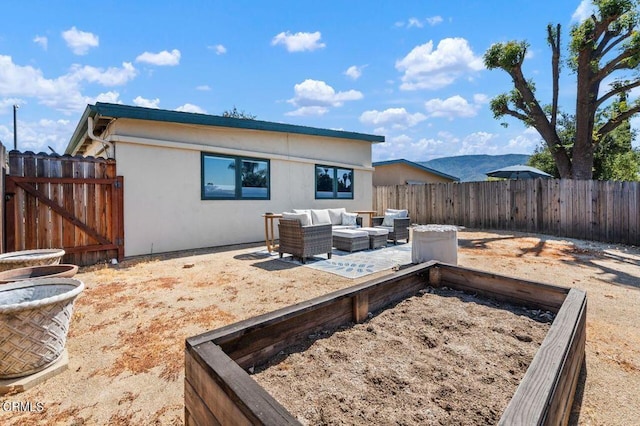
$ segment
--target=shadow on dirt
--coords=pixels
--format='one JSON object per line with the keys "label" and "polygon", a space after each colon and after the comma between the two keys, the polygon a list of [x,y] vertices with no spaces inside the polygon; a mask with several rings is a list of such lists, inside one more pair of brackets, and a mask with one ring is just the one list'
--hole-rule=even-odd
{"label": "shadow on dirt", "polygon": [[[565,264],[589,268],[594,271],[595,278],[609,284],[629,287],[635,289],[640,289],[640,250],[634,247],[621,245],[615,245],[616,251],[609,250],[606,244],[602,243],[583,241],[577,243],[567,242],[562,245],[548,243],[556,238],[544,235],[511,233],[500,235],[498,231],[486,231],[496,233],[496,236],[484,238],[458,238],[458,244],[459,248],[474,250],[495,250],[491,243],[528,238],[534,238],[539,240],[532,247],[529,242],[515,247],[513,252],[505,255],[520,258],[528,256],[543,257],[547,256],[552,257]],[[636,274],[628,271],[638,271]]]}

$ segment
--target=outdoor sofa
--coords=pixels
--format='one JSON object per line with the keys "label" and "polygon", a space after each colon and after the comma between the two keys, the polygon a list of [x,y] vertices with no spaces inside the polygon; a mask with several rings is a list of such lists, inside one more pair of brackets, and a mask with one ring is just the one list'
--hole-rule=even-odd
{"label": "outdoor sofa", "polygon": [[362,225],[362,218],[355,213],[348,213],[345,208],[336,208],[334,209],[295,209],[291,212],[284,212],[279,222],[279,254],[281,258],[285,252],[299,258],[304,263],[306,257],[327,253],[328,258],[331,258],[331,251],[334,244],[333,231],[355,230]]}

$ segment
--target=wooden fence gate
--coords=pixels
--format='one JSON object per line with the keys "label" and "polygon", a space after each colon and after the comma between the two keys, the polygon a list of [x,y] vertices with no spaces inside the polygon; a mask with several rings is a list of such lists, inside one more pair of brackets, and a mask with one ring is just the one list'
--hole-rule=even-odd
{"label": "wooden fence gate", "polygon": [[116,160],[39,154],[10,151],[9,156],[9,172],[5,177],[5,212],[4,243],[5,251],[12,251],[51,248],[62,248],[67,252],[62,262],[80,265],[89,265],[115,258],[121,260],[124,254],[123,187],[123,178],[116,175]]}

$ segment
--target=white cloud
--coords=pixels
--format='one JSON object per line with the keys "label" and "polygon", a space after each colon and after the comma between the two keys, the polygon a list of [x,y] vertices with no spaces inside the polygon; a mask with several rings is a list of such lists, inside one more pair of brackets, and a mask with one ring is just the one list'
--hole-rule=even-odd
{"label": "white cloud", "polygon": [[77,81],[86,81],[92,83],[97,83],[106,86],[114,86],[123,85],[136,77],[137,71],[131,63],[123,61],[122,68],[110,67],[105,70],[90,66],[81,66],[76,64],[72,65],[70,72],[66,78]]}
{"label": "white cloud", "polygon": [[435,16],[426,18],[426,21],[429,25],[434,26],[439,24],[443,22],[443,18],[440,16],[439,15]]}
{"label": "white cloud", "polygon": [[293,111],[285,113],[286,116],[321,116],[327,113],[329,110],[328,108],[319,106],[308,106],[304,107],[301,107]]}
{"label": "white cloud", "polygon": [[[53,79],[43,77],[42,71],[31,66],[22,66],[15,64],[10,56],[0,55],[0,98],[7,97],[36,98],[39,104],[45,105],[67,114],[77,113],[83,111],[87,104],[97,99],[82,95],[83,83],[95,83],[105,86],[112,86],[124,84],[136,76],[136,71],[129,63],[124,63],[122,68],[110,68],[106,70],[87,66],[83,67],[76,65],[72,66],[69,73]],[[111,100],[117,100],[118,92],[109,92],[98,96],[107,97]]]}
{"label": "white cloud", "polygon": [[181,55],[180,50],[174,49],[170,52],[165,50],[160,52],[156,53],[145,52],[141,54],[136,58],[136,62],[141,62],[159,66],[174,66],[178,65],[180,61]]}
{"label": "white cloud", "polygon": [[288,31],[286,32],[281,32],[273,38],[271,44],[275,46],[280,44],[285,45],[287,51],[292,52],[311,51],[325,47],[326,45],[320,42],[321,37],[321,33],[317,31],[313,33],[303,32],[292,34]]}
{"label": "white cloud", "polygon": [[[54,149],[57,153],[62,154],[69,140],[69,136],[73,133],[77,121],[66,120],[62,119],[57,120],[43,119],[33,122],[23,121],[18,114],[18,150],[23,151],[31,151],[38,152],[43,151],[50,152],[48,146]],[[13,149],[13,127],[0,126],[0,140],[4,141],[8,148]]]}
{"label": "white cloud", "polygon": [[408,19],[407,27],[410,28],[414,27],[421,28],[425,25],[417,18],[413,18],[413,17]]}
{"label": "white cloud", "polygon": [[390,108],[383,111],[372,110],[363,112],[360,117],[361,122],[369,125],[382,126],[390,125],[398,129],[403,129],[408,127],[412,127],[423,121],[427,118],[424,114],[418,113],[411,114],[407,112],[405,108]]}
{"label": "white cloud", "polygon": [[426,161],[439,155],[442,155],[444,147],[446,142],[440,139],[434,138],[422,138],[416,142],[415,142],[410,145],[410,149],[412,154],[412,161]]}
{"label": "white cloud", "polygon": [[[12,114],[13,109],[13,105],[17,105],[19,106],[25,104],[24,100],[23,100],[19,98],[0,98],[0,114],[6,114],[11,112]],[[0,141],[2,140],[1,138]]]}
{"label": "white cloud", "polygon": [[489,103],[489,97],[485,94],[474,94],[473,97],[474,102],[477,104],[485,104]]}
{"label": "white cloud", "polygon": [[457,154],[460,155],[470,155],[483,154],[496,155],[502,153],[499,146],[491,143],[496,137],[496,135],[486,132],[475,132],[465,137],[462,141],[462,145]]}
{"label": "white cloud", "polygon": [[406,23],[402,21],[395,22],[394,26],[399,28],[403,27],[410,28],[423,28],[427,24],[431,26],[437,25],[443,22],[443,18],[437,14],[436,16],[428,17],[423,20],[418,18],[414,17],[409,18]]}
{"label": "white cloud", "polygon": [[160,99],[159,98],[151,99],[147,99],[140,96],[137,96],[134,100],[133,98],[133,103],[137,106],[149,108],[159,108]]}
{"label": "white cloud", "polygon": [[429,137],[421,138],[416,141],[409,136],[403,134],[393,137],[387,137],[387,142],[380,144],[375,144],[372,149],[372,153],[373,161],[381,161],[393,159],[404,159],[416,162],[429,160],[433,158],[455,154],[451,151],[459,141],[459,140],[450,136],[444,137]]}
{"label": "white cloud", "polygon": [[208,46],[208,49],[212,50],[218,55],[222,55],[226,53],[227,51],[226,47],[225,46],[221,44],[216,44],[218,45]]}
{"label": "white cloud", "polygon": [[206,114],[206,111],[198,106],[188,103],[185,104],[175,109],[177,111],[185,112],[194,113]]}
{"label": "white cloud", "polygon": [[385,143],[375,144],[372,148],[372,157],[373,161],[378,161],[396,159],[409,159],[406,154],[409,151],[412,138],[404,134],[400,135],[387,137]]}
{"label": "white cloud", "polygon": [[45,50],[47,50],[48,46],[48,39],[46,36],[42,36],[36,35],[33,40],[33,42],[39,45]]}
{"label": "white cloud", "polygon": [[80,31],[74,25],[72,28],[63,32],[62,36],[70,49],[77,55],[83,55],[87,54],[90,48],[98,47],[99,43],[99,37],[89,32]]}
{"label": "white cloud", "polygon": [[353,65],[348,68],[344,73],[344,74],[354,80],[356,80],[361,77],[364,66],[357,66]]}
{"label": "white cloud", "polygon": [[294,86],[294,98],[286,101],[299,109],[286,115],[321,115],[326,113],[329,107],[340,107],[347,101],[359,100],[363,98],[362,92],[354,90],[350,90],[342,92],[336,92],[333,88],[323,81],[308,79]]}
{"label": "white cloud", "polygon": [[93,104],[96,102],[112,103],[117,104],[122,104],[122,102],[119,98],[119,93],[114,91],[108,91],[110,92],[101,93],[97,96],[93,98],[85,98],[85,104]]}
{"label": "white cloud", "polygon": [[211,87],[207,85],[200,85],[196,87],[196,90],[201,91],[210,91],[211,89]]}
{"label": "white cloud", "polygon": [[397,61],[395,66],[397,70],[403,72],[401,90],[438,89],[451,84],[458,78],[465,74],[476,72],[484,68],[481,56],[475,56],[466,40],[462,38],[447,38],[440,41],[434,51],[432,41],[416,47],[403,58]]}
{"label": "white cloud", "polygon": [[429,100],[430,101],[425,102],[425,107],[427,112],[430,117],[443,117],[451,120],[456,117],[472,117],[476,115],[479,108],[479,105],[469,104],[467,100],[458,95],[456,95],[443,100],[438,98]]}
{"label": "white cloud", "polygon": [[505,153],[513,153],[532,154],[535,149],[543,139],[538,132],[533,127],[529,127],[520,134],[510,140],[504,149]]}
{"label": "white cloud", "polygon": [[583,21],[593,14],[596,10],[595,6],[592,2],[592,0],[582,0],[572,15],[571,20],[572,23],[579,23]]}

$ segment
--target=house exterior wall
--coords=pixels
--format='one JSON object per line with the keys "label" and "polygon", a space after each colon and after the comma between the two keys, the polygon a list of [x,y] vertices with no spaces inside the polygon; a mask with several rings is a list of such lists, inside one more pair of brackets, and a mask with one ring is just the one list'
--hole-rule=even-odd
{"label": "house exterior wall", "polygon": [[375,170],[373,174],[373,186],[400,185],[404,185],[408,181],[415,181],[427,183],[436,183],[453,182],[451,180],[405,164],[399,163],[398,164],[380,165],[375,167]]}
{"label": "house exterior wall", "polygon": [[[371,142],[274,132],[173,124],[169,123],[119,119],[110,127],[108,135],[102,135],[114,143],[118,174],[124,176],[124,189],[125,256],[129,256],[215,246],[264,241],[263,213],[289,211],[294,208],[325,208],[344,207],[348,210],[370,210],[372,203],[372,191]],[[201,152],[245,156],[270,160],[270,200],[201,200]],[[354,168],[354,199],[315,199],[315,164]]]}

